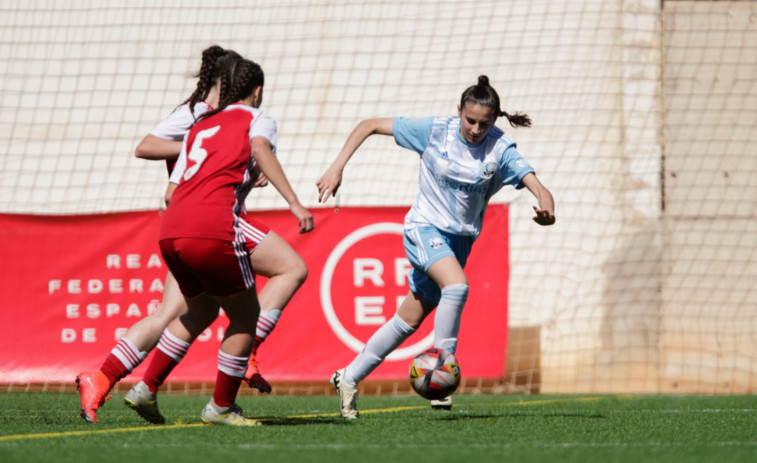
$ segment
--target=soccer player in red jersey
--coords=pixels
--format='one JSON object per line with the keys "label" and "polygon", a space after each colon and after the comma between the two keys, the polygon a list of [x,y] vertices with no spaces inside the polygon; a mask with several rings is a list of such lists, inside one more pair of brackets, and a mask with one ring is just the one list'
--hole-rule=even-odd
{"label": "soccer player in red jersey", "polygon": [[213,397],[201,413],[202,422],[242,426],[259,425],[258,421],[246,418],[234,401],[247,368],[260,308],[255,290],[254,273],[255,261],[249,258],[257,243],[247,237],[251,234],[266,234],[269,229],[247,215],[243,202],[261,171],[289,204],[291,212],[298,219],[300,233],[310,232],[314,227],[312,215],[301,204],[276,157],[276,122],[258,108],[262,101],[264,78],[262,69],[254,62],[242,59],[228,64],[222,72],[219,108],[204,114],[188,133],[170,181],[177,185],[161,223],[160,246],[163,257],[177,281],[188,305],[187,313],[172,321],[162,335],[144,378],[126,396],[126,402],[144,418],[153,423],[165,422],[156,404],[157,389],[184,356],[192,342],[215,320],[221,306],[230,320],[218,354],[218,371]]}
{"label": "soccer player in red jersey", "polygon": [[[187,306],[173,275],[169,272],[165,282],[162,302],[158,310],[132,325],[109,353],[99,370],[80,373],[76,378],[81,401],[81,416],[88,422],[97,422],[97,411],[114,385],[134,370],[157,344],[163,331],[173,319],[187,311]],[[282,310],[307,277],[307,268],[303,260],[282,238],[272,231],[265,233],[250,225],[247,229],[249,239],[257,243],[255,255],[251,257],[256,273],[270,279],[259,295],[262,307],[256,330],[255,342],[249,362],[245,382],[263,392],[271,392],[271,386],[258,371],[255,353],[260,344],[275,327]],[[219,73],[224,64],[241,59],[240,54],[215,45],[204,50],[196,88],[190,97],[147,135],[137,146],[134,154],[140,159],[165,160],[170,174],[180,153],[184,136],[201,115],[217,107],[220,89]],[[261,173],[253,186],[258,187],[266,186],[269,180]],[[167,196],[177,185],[170,182]]]}

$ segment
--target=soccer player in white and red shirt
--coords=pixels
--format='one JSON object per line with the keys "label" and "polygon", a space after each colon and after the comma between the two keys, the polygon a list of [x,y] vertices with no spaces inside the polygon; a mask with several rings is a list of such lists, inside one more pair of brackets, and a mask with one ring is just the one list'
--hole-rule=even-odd
{"label": "soccer player in white and red shirt", "polygon": [[[249,226],[250,239],[262,244],[253,259],[257,274],[267,277],[268,283],[260,293],[261,313],[256,331],[256,337],[245,378],[250,387],[269,394],[273,388],[259,371],[256,359],[257,349],[274,329],[285,306],[307,277],[306,265],[296,252],[274,232],[262,233]],[[217,105],[219,92],[218,71],[224,64],[242,58],[236,52],[213,45],[203,52],[203,65],[200,72],[197,88],[188,100],[157,126],[140,142],[135,151],[136,156],[143,159],[166,160],[169,174],[173,171],[184,137],[189,129],[200,116]],[[124,337],[127,341],[135,337],[145,336],[144,343],[140,338],[133,343],[138,350],[149,351],[155,346],[162,331],[172,319],[186,311],[186,306],[174,278],[169,272],[165,286],[161,314],[146,318],[129,329]],[[136,358],[136,352],[127,345],[119,345],[114,351],[123,361],[126,368],[120,377],[114,377],[116,381],[130,373],[140,362],[129,361]],[[265,175],[259,174],[253,187],[263,187],[269,184]],[[170,182],[166,195],[170,195],[176,184]],[[270,259],[271,252],[277,256],[277,260]]]}
{"label": "soccer player in white and red shirt", "polygon": [[188,304],[187,313],[172,321],[161,336],[158,347],[143,379],[126,396],[127,403],[149,422],[163,422],[155,400],[158,389],[175,366],[181,361],[190,345],[218,317],[218,310],[221,306],[230,320],[218,354],[218,372],[213,396],[201,414],[202,422],[242,426],[259,425],[258,421],[246,418],[235,402],[238,389],[247,369],[248,359],[253,346],[260,307],[255,289],[255,264],[249,256],[258,244],[248,238],[251,226],[264,236],[269,230],[247,215],[244,202],[260,170],[288,202],[292,214],[298,219],[300,234],[313,230],[313,217],[301,204],[276,157],[276,125],[274,120],[259,109],[262,99],[264,79],[262,69],[250,60],[239,60],[227,65],[221,75],[221,89],[218,109],[205,113],[185,137],[180,156],[170,180],[177,185],[163,218],[159,237],[161,252]]}
{"label": "soccer player in white and red shirt", "polygon": [[[351,133],[337,158],[317,182],[320,202],[336,193],[341,183],[344,166],[364,140],[373,134],[393,136],[397,144],[420,155],[419,185],[417,197],[405,218],[404,243],[406,254],[413,267],[408,276],[410,291],[401,304],[395,316],[373,334],[363,349],[350,364],[334,373],[330,381],[340,395],[340,410],[343,417],[353,419],[360,417],[356,406],[357,384],[370,374],[383,360],[420,326],[424,319],[435,309],[434,326],[434,347],[455,353],[462,311],[468,297],[468,280],[463,270],[473,244],[480,232],[487,205],[491,197],[506,185],[528,189],[538,201],[533,220],[540,225],[551,225],[555,222],[553,197],[537,178],[533,168],[517,153],[515,141],[494,125],[498,117],[504,116],[513,127],[531,125],[528,115],[516,113],[511,116],[501,109],[498,93],[490,86],[487,76],[481,75],[477,84],[469,87],[462,94],[457,116],[416,119],[396,118],[364,119]],[[434,408],[452,408],[452,399],[448,397],[441,401],[431,401]]]}
{"label": "soccer player in white and red shirt", "polygon": [[[164,286],[163,299],[158,309],[132,325],[114,347],[104,361],[99,370],[78,373],[76,380],[81,402],[81,417],[89,422],[97,423],[97,411],[108,398],[108,393],[116,383],[125,377],[139,365],[156,345],[164,329],[173,319],[186,312],[187,308],[173,275],[169,271]],[[218,76],[224,62],[241,59],[240,54],[215,45],[205,49],[202,54],[202,60],[195,89],[188,99],[174,110],[170,115],[141,140],[135,150],[136,157],[151,160],[165,160],[169,174],[172,170],[181,149],[183,138],[190,128],[201,115],[217,105],[219,93]]]}
{"label": "soccer player in white and red shirt", "polygon": [[[173,275],[169,271],[165,282],[162,303],[157,310],[132,325],[114,347],[104,361],[99,370],[80,373],[76,378],[81,401],[81,415],[86,421],[97,423],[97,411],[114,385],[134,370],[157,344],[163,331],[173,319],[187,311],[187,306]],[[242,58],[235,52],[215,45],[203,50],[202,61],[195,90],[190,97],[144,137],[134,151],[137,158],[152,160],[165,160],[170,174],[179,155],[184,137],[191,127],[201,115],[217,106],[220,86],[218,82],[219,70],[227,63]],[[308,268],[300,257],[275,231],[264,235],[250,226],[250,239],[265,243],[259,246],[253,259],[256,273],[269,278],[269,282],[259,296],[263,308],[256,330],[256,341],[253,352],[275,327],[282,310],[306,278]],[[262,392],[271,392],[271,385],[259,374],[254,353],[250,359],[245,381]],[[267,185],[267,179],[260,173],[254,186],[261,187]],[[168,195],[176,185],[169,184]],[[271,254],[279,257],[275,261],[270,259]]]}

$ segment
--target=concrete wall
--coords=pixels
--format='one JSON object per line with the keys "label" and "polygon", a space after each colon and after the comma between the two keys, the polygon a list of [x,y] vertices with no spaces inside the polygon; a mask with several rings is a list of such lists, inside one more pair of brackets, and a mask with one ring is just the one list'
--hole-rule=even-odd
{"label": "concrete wall", "polygon": [[664,248],[661,287],[662,306],[660,314],[660,384],[662,391],[733,392],[757,392],[757,339],[754,334],[757,305],[757,175],[757,60],[757,2],[673,2],[664,4],[664,96],[665,112],[664,137]]}

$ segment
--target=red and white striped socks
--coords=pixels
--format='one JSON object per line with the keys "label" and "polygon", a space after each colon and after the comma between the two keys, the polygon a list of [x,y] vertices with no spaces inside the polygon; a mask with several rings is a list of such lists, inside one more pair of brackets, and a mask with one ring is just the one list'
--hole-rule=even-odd
{"label": "red and white striped socks", "polygon": [[100,369],[109,381],[111,387],[126,376],[138,366],[147,356],[148,352],[141,351],[128,339],[123,337],[112,350],[105,360]]}
{"label": "red and white striped socks", "polygon": [[173,369],[184,357],[190,345],[190,343],[181,340],[165,329],[159,341],[157,348],[144,376],[143,380],[152,393],[157,393],[159,386],[162,384]]}
{"label": "red and white striped socks", "polygon": [[268,312],[261,310],[259,316],[256,328],[255,344],[259,344],[264,341],[267,337],[274,329],[282,312],[281,310],[275,309]]}
{"label": "red and white striped socks", "polygon": [[241,383],[244,377],[248,363],[248,357],[234,357],[219,350],[218,355],[218,371],[213,395],[213,399],[216,405],[220,407],[226,407],[230,406],[234,403]]}

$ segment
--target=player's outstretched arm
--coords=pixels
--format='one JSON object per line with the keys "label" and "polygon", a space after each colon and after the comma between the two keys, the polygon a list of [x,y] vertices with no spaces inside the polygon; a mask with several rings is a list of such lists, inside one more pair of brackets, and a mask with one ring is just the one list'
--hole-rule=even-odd
{"label": "player's outstretched arm", "polygon": [[361,121],[350,134],[336,159],[333,162],[326,171],[316,183],[319,193],[318,202],[325,202],[329,196],[335,196],[341,184],[343,170],[347,163],[358,148],[372,134],[393,135],[392,124],[394,119],[390,118],[375,118]]}
{"label": "player's outstretched arm", "polygon": [[545,226],[554,224],[556,220],[554,212],[555,206],[553,197],[551,193],[538,179],[535,174],[529,173],[522,180],[525,185],[537,199],[539,206],[532,207],[537,215],[532,218],[537,224]]}
{"label": "player's outstretched arm", "polygon": [[174,159],[178,157],[182,147],[182,141],[176,141],[166,140],[148,133],[140,142],[135,149],[135,155],[137,158],[151,160],[159,160]]}
{"label": "player's outstretched arm", "polygon": [[305,233],[311,231],[314,227],[313,215],[301,204],[296,194],[290,184],[285,174],[281,165],[272,150],[269,140],[264,137],[257,136],[251,139],[251,152],[261,171],[287,202],[293,215],[298,219],[300,228],[299,233]]}

